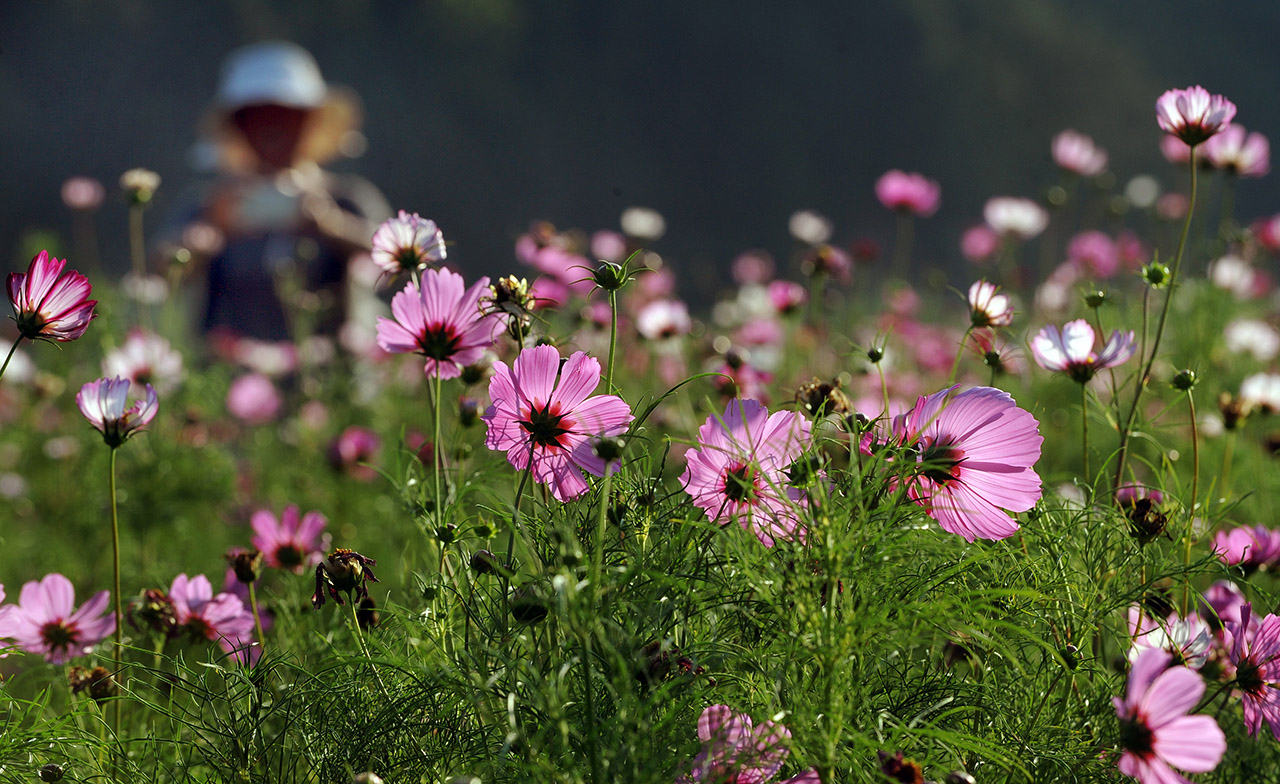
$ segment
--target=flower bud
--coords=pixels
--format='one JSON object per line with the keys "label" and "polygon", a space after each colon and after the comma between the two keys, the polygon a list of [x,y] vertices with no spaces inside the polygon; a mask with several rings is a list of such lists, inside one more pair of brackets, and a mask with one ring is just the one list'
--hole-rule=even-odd
{"label": "flower bud", "polygon": [[1171,272],[1168,266],[1162,264],[1157,261],[1153,261],[1142,269],[1142,277],[1148,284],[1154,288],[1162,288],[1171,280]]}
{"label": "flower bud", "polygon": [[519,622],[530,624],[537,623],[545,619],[549,611],[546,599],[542,596],[542,592],[535,583],[528,583],[514,591],[509,601],[511,614]]}
{"label": "flower bud", "polygon": [[456,533],[459,526],[449,523],[437,528],[435,532],[436,538],[443,544],[447,545],[453,543],[456,539]]}
{"label": "flower bud", "polygon": [[489,550],[477,550],[471,557],[470,562],[471,569],[478,574],[490,574],[497,573],[500,565],[497,556]]}
{"label": "flower bud", "polygon": [[472,397],[463,396],[459,398],[458,404],[459,410],[459,423],[464,427],[472,427],[479,419],[479,401]]}
{"label": "flower bud", "polygon": [[592,274],[592,279],[597,286],[606,291],[616,291],[622,288],[630,278],[626,266],[608,261],[602,261]]}
{"label": "flower bud", "polygon": [[55,763],[50,763],[40,767],[38,773],[39,777],[42,782],[57,782],[62,780],[64,776],[64,772],[63,767]]}
{"label": "flower bud", "polygon": [[1130,532],[1141,545],[1146,545],[1158,538],[1165,530],[1168,520],[1167,515],[1158,509],[1150,498],[1142,498],[1135,501],[1128,511],[1130,526]]}
{"label": "flower bud", "polygon": [[872,347],[867,349],[867,358],[871,363],[876,364],[880,362],[884,358],[885,354],[883,348],[877,347]]}
{"label": "flower bud", "polygon": [[593,450],[596,456],[609,463],[619,459],[625,449],[625,441],[619,437],[601,437],[594,440],[592,444]]}
{"label": "flower bud", "polygon": [[119,183],[131,205],[141,206],[150,202],[160,185],[161,179],[157,173],[143,168],[133,168],[121,175]]}
{"label": "flower bud", "polygon": [[1173,378],[1171,383],[1174,388],[1180,391],[1190,391],[1196,384],[1198,380],[1195,371],[1188,369],[1184,369],[1176,374]]}
{"label": "flower bud", "polygon": [[246,585],[256,582],[260,576],[264,560],[264,554],[255,549],[234,548],[226,554],[226,558],[239,582]]}
{"label": "flower bud", "polygon": [[1100,307],[1108,301],[1108,296],[1106,292],[1102,290],[1095,290],[1084,293],[1084,298],[1085,304],[1092,309],[1096,309]]}
{"label": "flower bud", "polygon": [[100,703],[116,695],[117,691],[113,675],[104,667],[98,666],[91,670],[74,665],[68,672],[68,679],[72,694],[87,692],[94,701]]}
{"label": "flower bud", "polygon": [[1075,670],[1081,662],[1081,658],[1079,650],[1074,644],[1069,644],[1059,650],[1066,667],[1071,670]]}

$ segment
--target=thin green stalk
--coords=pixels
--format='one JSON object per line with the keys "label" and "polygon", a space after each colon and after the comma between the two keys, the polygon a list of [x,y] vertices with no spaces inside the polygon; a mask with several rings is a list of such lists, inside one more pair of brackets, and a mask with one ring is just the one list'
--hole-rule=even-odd
{"label": "thin green stalk", "polygon": [[1218,495],[1225,498],[1229,492],[1229,481],[1234,452],[1235,430],[1228,430],[1225,435],[1224,442],[1224,456]]}
{"label": "thin green stalk", "polygon": [[437,529],[444,527],[444,500],[441,487],[442,462],[441,455],[441,418],[442,396],[442,381],[441,377],[437,371],[432,390],[433,428],[433,467],[435,516]]}
{"label": "thin green stalk", "polygon": [[2,379],[6,370],[20,343],[23,338],[20,334],[15,340],[5,358],[3,365],[0,365],[0,379]]}
{"label": "thin green stalk", "polygon": [[[123,618],[121,594],[119,533],[116,476],[116,447],[111,447],[109,458],[109,488],[111,512],[113,567],[113,587],[114,617],[115,625],[113,643],[114,660],[117,676],[122,672],[123,646]],[[121,718],[122,700],[118,697],[111,702],[113,706],[111,728],[113,739],[118,743]],[[118,771],[118,754],[113,759],[113,774]]]}
{"label": "thin green stalk", "polygon": [[1150,353],[1139,376],[1133,402],[1121,434],[1121,440],[1115,478],[1115,487],[1122,485],[1129,452],[1129,442],[1142,396],[1147,386],[1163,335],[1171,303],[1176,291],[1178,273],[1183,259],[1186,243],[1197,198],[1197,173],[1196,146],[1191,146],[1190,151],[1190,168],[1191,178],[1188,208],[1180,235],[1176,253],[1168,283],[1168,292],[1161,310]]}
{"label": "thin green stalk", "polygon": [[258,602],[256,597],[255,582],[248,583],[248,590],[250,602],[250,607],[253,615],[255,627],[255,631],[259,646],[260,651],[265,651],[265,638],[261,622]]}
{"label": "thin green stalk", "polygon": [[617,303],[617,289],[610,289],[608,294],[611,317],[611,324],[609,348],[606,373],[604,381],[604,389],[606,394],[610,394],[614,391],[612,382],[614,371],[615,355],[617,339],[618,326]]}
{"label": "thin green stalk", "polygon": [[1080,383],[1081,395],[1082,430],[1082,445],[1083,475],[1090,489],[1091,497],[1094,481],[1090,469],[1088,428],[1089,409],[1088,404],[1087,383]]}
{"label": "thin green stalk", "polygon": [[[143,227],[143,214],[144,206],[140,204],[134,204],[130,206],[129,217],[129,229],[132,270],[137,283],[141,284],[146,274],[145,253],[145,237]],[[149,307],[141,299],[137,299],[135,303],[137,307],[140,325],[151,331]]]}
{"label": "thin green stalk", "polygon": [[959,344],[957,352],[947,383],[948,387],[954,384],[956,379],[966,345],[974,327],[972,325],[966,329]]}
{"label": "thin green stalk", "polygon": [[[1190,415],[1191,436],[1192,440],[1193,471],[1191,495],[1185,540],[1184,557],[1184,568],[1189,568],[1194,535],[1198,489],[1198,479],[1200,467],[1200,455],[1196,412],[1192,390],[1187,389],[1187,397]],[[1190,611],[1190,583],[1184,580],[1183,589],[1183,615],[1185,618]]]}
{"label": "thin green stalk", "polygon": [[[519,481],[513,506],[511,526],[507,542],[506,555],[507,561],[502,570],[502,585],[501,600],[504,604],[507,601],[511,575],[515,565],[514,554],[515,540],[519,522],[521,503],[532,469],[534,445],[531,441],[528,461]],[[508,614],[504,608],[502,612],[504,637],[508,627],[507,623]]]}

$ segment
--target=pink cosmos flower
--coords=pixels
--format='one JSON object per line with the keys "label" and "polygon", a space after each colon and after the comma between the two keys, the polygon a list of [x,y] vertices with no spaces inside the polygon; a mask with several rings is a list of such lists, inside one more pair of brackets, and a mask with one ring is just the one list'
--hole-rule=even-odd
{"label": "pink cosmos flower", "polygon": [[[678,784],[690,784],[694,782],[750,784],[764,784],[777,775],[790,752],[786,745],[791,735],[787,727],[770,720],[755,728],[749,716],[721,704],[705,708],[697,722],[697,734],[704,747],[695,758],[690,773],[677,779]],[[786,780],[781,784],[815,784],[820,780],[816,770],[810,770]]]}
{"label": "pink cosmos flower", "polygon": [[495,313],[485,314],[483,304],[491,295],[488,277],[482,277],[465,291],[463,277],[447,269],[430,269],[422,277],[421,290],[413,280],[392,299],[392,310],[395,320],[379,317],[377,327],[377,344],[389,353],[416,353],[426,358],[424,373],[430,377],[445,379],[459,377],[462,367],[476,362],[492,344],[502,326],[501,316]]}
{"label": "pink cosmos flower", "polygon": [[809,292],[800,284],[792,281],[776,280],[769,283],[767,287],[767,292],[770,302],[779,314],[786,315],[797,312],[809,302]]}
{"label": "pink cosmos flower", "polygon": [[635,326],[640,335],[649,340],[660,340],[688,334],[692,327],[692,321],[686,304],[682,301],[661,299],[646,304],[636,315]]}
{"label": "pink cosmos flower", "polygon": [[1051,147],[1053,160],[1060,168],[1084,177],[1093,177],[1103,172],[1109,163],[1106,151],[1096,145],[1091,137],[1073,130],[1069,129],[1058,133],[1052,141]]}
{"label": "pink cosmos flower", "polygon": [[807,449],[811,423],[797,412],[780,411],[772,414],[756,400],[730,400],[722,416],[710,416],[699,430],[698,446],[686,453],[687,467],[680,480],[684,488],[712,522],[738,522],[743,528],[754,533],[765,547],[772,547],[776,539],[803,540],[805,533],[797,511],[804,502],[801,492],[790,485],[787,470]]}
{"label": "pink cosmos flower", "polygon": [[[1013,535],[1020,527],[1004,510],[1017,513],[1030,510],[1042,496],[1041,481],[1033,466],[1039,459],[1042,441],[1036,418],[1017,406],[1011,395],[992,387],[975,387],[957,394],[957,385],[925,397],[921,396],[911,411],[894,417],[881,439],[894,447],[907,448],[916,455],[916,464],[904,479],[907,497],[918,504],[945,530],[971,541],[977,538],[997,540]],[[869,433],[864,449],[876,442],[877,436]]]}
{"label": "pink cosmos flower", "polygon": [[26,583],[21,590],[18,604],[6,606],[0,613],[0,638],[10,639],[22,650],[43,655],[49,663],[62,664],[74,657],[88,654],[90,649],[115,631],[115,617],[107,610],[109,591],[98,592],[77,610],[74,606],[74,589],[67,577],[53,572],[41,580]]}
{"label": "pink cosmos flower", "polygon": [[93,310],[98,301],[87,299],[91,293],[91,285],[85,276],[75,271],[63,272],[67,261],[49,257],[48,251],[42,250],[30,263],[27,273],[10,273],[7,278],[7,288],[19,334],[24,338],[65,342],[77,339],[83,334],[89,322],[98,315]]}
{"label": "pink cosmos flower", "polygon": [[593,442],[597,437],[621,435],[634,418],[626,402],[616,395],[591,395],[601,378],[599,361],[579,351],[563,362],[556,348],[544,345],[524,350],[511,365],[495,361],[488,391],[493,402],[482,416],[487,426],[485,445],[494,451],[506,451],[509,463],[517,469],[531,468],[533,480],[549,485],[555,499],[564,502],[583,494],[588,488],[582,473],[603,476],[606,462],[594,453]]}
{"label": "pink cosmos flower", "polygon": [[259,373],[249,373],[234,380],[229,387],[226,400],[227,409],[237,419],[246,425],[255,426],[266,424],[276,418],[283,404],[283,399],[270,379]]}
{"label": "pink cosmos flower", "polygon": [[982,280],[973,283],[968,291],[968,302],[970,310],[971,324],[975,327],[985,327],[1008,326],[1012,324],[1014,312],[1009,297],[999,292],[999,287]]}
{"label": "pink cosmos flower", "polygon": [[108,352],[103,359],[102,368],[105,376],[124,378],[139,384],[152,383],[160,395],[174,390],[181,381],[183,373],[183,359],[181,354],[174,350],[168,340],[142,329],[134,329],[121,346]]}
{"label": "pink cosmos flower", "polygon": [[626,238],[619,232],[608,230],[599,230],[592,235],[590,242],[591,253],[594,258],[616,262],[621,262],[627,257],[628,253]]}
{"label": "pink cosmos flower", "polygon": [[1220,95],[1212,95],[1199,85],[1182,89],[1174,89],[1167,91],[1158,98],[1155,106],[1158,125],[1165,132],[1175,136],[1189,146],[1199,145],[1224,129],[1236,114],[1235,104]]}
{"label": "pink cosmos flower", "polygon": [[352,426],[345,429],[331,445],[328,454],[330,464],[339,470],[361,481],[372,481],[379,475],[374,467],[368,464],[375,461],[381,447],[381,439],[373,430],[357,426]]}
{"label": "pink cosmos flower", "polygon": [[1235,566],[1240,566],[1248,572],[1263,568],[1274,566],[1280,558],[1280,531],[1275,531],[1262,525],[1236,527],[1229,531],[1219,531],[1214,535],[1213,551],[1224,564]]}
{"label": "pink cosmos flower", "polygon": [[712,382],[721,395],[728,398],[738,397],[758,400],[762,402],[768,402],[768,386],[773,378],[771,373],[751,363],[743,351],[731,349],[724,355],[724,360],[711,368],[711,372],[719,374],[713,378]]}
{"label": "pink cosmos flower", "polygon": [[377,229],[372,238],[372,260],[382,269],[392,274],[403,271],[420,270],[434,263],[442,262],[447,255],[442,233],[433,220],[423,219],[417,214],[400,210],[397,217],[388,219]]}
{"label": "pink cosmos flower", "polygon": [[1280,739],[1280,674],[1280,619],[1271,613],[1265,616],[1252,633],[1248,626],[1254,621],[1250,604],[1246,603],[1240,608],[1241,623],[1227,626],[1232,636],[1229,652],[1230,658],[1236,669],[1236,683],[1242,694],[1242,703],[1245,726],[1250,735],[1256,735],[1264,718],[1275,738]]}
{"label": "pink cosmos flower", "polygon": [[1125,750],[1117,764],[1121,773],[1137,778],[1143,784],[1189,784],[1171,766],[1191,772],[1205,772],[1215,769],[1226,749],[1225,736],[1212,716],[1186,715],[1202,696],[1205,687],[1200,675],[1185,667],[1168,667],[1172,656],[1162,650],[1151,649],[1141,654],[1131,668],[1125,698],[1114,697],[1113,701],[1120,723],[1120,740]]}
{"label": "pink cosmos flower", "polygon": [[169,592],[177,623],[176,632],[187,634],[196,639],[215,640],[223,650],[243,662],[251,644],[255,626],[253,616],[239,596],[225,591],[214,596],[209,579],[201,574],[191,579],[184,573],[175,577]]}
{"label": "pink cosmos flower", "polygon": [[1043,232],[1049,223],[1049,214],[1043,207],[1029,199],[1009,197],[996,197],[987,201],[984,207],[984,219],[989,227],[1002,237],[1012,237],[1023,241],[1031,239]]}
{"label": "pink cosmos flower", "polygon": [[126,410],[126,405],[131,381],[119,378],[103,378],[84,385],[76,397],[77,404],[84,417],[102,434],[107,445],[113,449],[117,448],[136,432],[151,422],[158,411],[158,399],[154,388],[149,384],[145,385],[146,399],[137,401]]}
{"label": "pink cosmos flower", "polygon": [[877,198],[887,209],[928,218],[936,212],[940,204],[940,187],[938,183],[918,173],[906,173],[899,170],[889,170],[877,180],[875,187]]}
{"label": "pink cosmos flower", "polygon": [[810,276],[817,274],[829,275],[836,282],[846,284],[852,280],[852,260],[849,254],[841,248],[827,244],[821,244],[813,247],[804,256],[801,263],[801,268],[803,273]]}
{"label": "pink cosmos flower", "polygon": [[1227,580],[1217,580],[1205,590],[1202,597],[1204,607],[1203,614],[1208,622],[1219,630],[1227,624],[1240,624],[1244,616],[1243,609],[1248,605],[1248,601],[1239,587]]}
{"label": "pink cosmos flower", "polygon": [[1127,630],[1132,640],[1129,655],[1130,662],[1134,662],[1149,649],[1163,650],[1171,655],[1174,663],[1198,670],[1208,662],[1214,643],[1212,628],[1194,611],[1183,619],[1175,612],[1162,621],[1153,617],[1135,604],[1129,608]]}
{"label": "pink cosmos flower", "polygon": [[764,284],[773,276],[776,266],[775,262],[771,254],[764,250],[754,249],[745,251],[738,255],[732,263],[732,274],[734,281],[740,285],[755,284]]}
{"label": "pink cosmos flower", "polygon": [[1030,341],[1034,359],[1041,367],[1052,371],[1063,372],[1079,383],[1087,383],[1099,370],[1118,366],[1128,360],[1137,351],[1133,331],[1122,332],[1114,330],[1100,353],[1094,353],[1095,334],[1093,328],[1086,320],[1081,319],[1069,322],[1060,329],[1052,324],[1045,327]]}
{"label": "pink cosmos flower", "polygon": [[105,189],[101,182],[95,178],[84,176],[76,176],[65,180],[61,188],[61,196],[64,203],[69,209],[87,212],[97,210],[105,197]]}
{"label": "pink cosmos flower", "polygon": [[1080,272],[1096,279],[1108,279],[1115,275],[1119,268],[1120,262],[1119,248],[1109,236],[1100,231],[1090,230],[1075,235],[1068,244],[1067,255],[1069,262],[1077,266]]}
{"label": "pink cosmos flower", "polygon": [[966,259],[975,263],[982,263],[990,261],[1000,249],[1000,235],[991,227],[984,224],[969,227],[963,234],[961,238],[961,250]]}
{"label": "pink cosmos flower", "polygon": [[1259,178],[1269,173],[1269,141],[1263,134],[1256,132],[1248,133],[1244,127],[1234,124],[1229,124],[1222,131],[1205,142],[1204,154],[1209,163],[1216,168],[1234,174],[1242,178]]}
{"label": "pink cosmos flower", "polygon": [[292,571],[296,574],[300,574],[320,563],[329,545],[328,538],[320,536],[327,523],[325,516],[317,511],[310,511],[304,515],[300,515],[299,506],[291,505],[284,509],[279,520],[269,511],[264,509],[254,512],[250,521],[256,535],[251,540],[252,546],[264,554],[265,562],[270,566]]}

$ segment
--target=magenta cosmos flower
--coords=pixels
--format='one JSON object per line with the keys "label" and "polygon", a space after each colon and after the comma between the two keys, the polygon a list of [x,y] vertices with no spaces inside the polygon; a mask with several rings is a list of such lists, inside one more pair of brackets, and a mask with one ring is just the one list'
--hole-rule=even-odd
{"label": "magenta cosmos flower", "polygon": [[1150,649],[1140,655],[1131,668],[1125,698],[1114,697],[1113,701],[1120,723],[1120,739],[1124,751],[1117,765],[1121,773],[1138,779],[1143,784],[1188,784],[1171,766],[1190,772],[1205,772],[1215,769],[1226,749],[1225,735],[1212,717],[1202,715],[1190,716],[1186,713],[1194,707],[1204,692],[1204,682],[1196,672],[1181,666],[1169,668],[1170,654],[1160,649]]}
{"label": "magenta cosmos flower", "polygon": [[577,497],[588,489],[582,472],[602,477],[607,463],[593,451],[596,437],[621,435],[634,418],[626,402],[616,395],[590,395],[600,382],[600,363],[583,352],[576,352],[563,363],[556,348],[544,345],[524,350],[510,366],[495,361],[488,391],[493,402],[482,416],[487,426],[485,444],[491,450],[507,452],[509,463],[519,470],[530,468],[535,481],[549,485],[554,497],[561,502]]}
{"label": "magenta cosmos flower", "polygon": [[104,378],[84,385],[76,397],[77,404],[84,417],[102,434],[107,445],[113,449],[117,448],[136,432],[152,421],[158,409],[158,400],[154,388],[149,384],[145,385],[146,399],[136,401],[126,409],[131,381],[119,378]]}
{"label": "magenta cosmos flower", "polygon": [[1155,107],[1158,124],[1161,129],[1193,147],[1209,139],[1227,126],[1236,114],[1235,104],[1220,95],[1212,95],[1204,88],[1198,85],[1182,89],[1174,89],[1167,91],[1158,98]]}
{"label": "magenta cosmos flower", "polygon": [[422,218],[417,214],[401,210],[396,217],[386,220],[375,232],[371,241],[371,257],[380,268],[393,275],[402,271],[415,271],[446,259],[446,248],[442,234],[434,221]]}
{"label": "magenta cosmos flower", "polygon": [[1086,383],[1100,370],[1121,365],[1135,353],[1136,347],[1133,331],[1113,331],[1100,353],[1094,351],[1095,335],[1093,327],[1084,319],[1069,322],[1060,328],[1053,325],[1046,326],[1033,338],[1030,345],[1034,359],[1044,369],[1063,373],[1080,383]]}
{"label": "magenta cosmos flower", "polygon": [[86,655],[92,647],[113,633],[115,629],[115,618],[107,610],[109,592],[103,591],[96,594],[77,610],[74,605],[74,589],[67,577],[53,572],[41,580],[26,583],[21,590],[18,604],[5,607],[0,612],[0,638],[11,639],[22,650],[43,655],[51,664],[62,664],[74,657]]}
{"label": "magenta cosmos flower", "polygon": [[310,511],[301,516],[298,505],[290,505],[284,509],[279,520],[268,510],[258,510],[251,516],[251,525],[255,532],[251,542],[254,548],[263,553],[267,564],[272,567],[291,570],[298,575],[320,563],[329,544],[321,537],[328,520],[319,511]]}
{"label": "magenta cosmos flower", "polygon": [[1240,125],[1230,124],[1219,133],[1207,141],[1204,146],[1205,157],[1213,167],[1244,178],[1257,178],[1266,175],[1270,169],[1269,152],[1269,141],[1263,134],[1256,132],[1248,132]]}
{"label": "magenta cosmos flower", "polygon": [[1280,531],[1273,530],[1261,525],[1237,527],[1228,531],[1215,532],[1213,548],[1214,552],[1224,564],[1234,566],[1239,566],[1248,571],[1274,566],[1280,558]]}
{"label": "magenta cosmos flower", "polygon": [[[756,727],[749,716],[724,705],[713,705],[704,709],[697,722],[697,734],[704,747],[695,758],[691,772],[677,779],[678,784],[691,784],[695,782],[746,784],[765,784],[777,775],[789,754],[786,744],[792,734],[785,726],[770,720]],[[787,780],[781,784],[815,784],[820,780],[816,771],[812,769]]]}
{"label": "magenta cosmos flower", "polygon": [[201,574],[191,579],[184,573],[174,579],[169,592],[177,623],[176,634],[188,634],[192,638],[216,641],[225,652],[235,655],[238,660],[244,661],[245,650],[251,643],[255,626],[252,613],[237,595],[227,592],[214,595],[209,579]]}
{"label": "magenta cosmos flower", "polygon": [[485,313],[482,302],[491,296],[488,277],[483,277],[465,291],[463,277],[446,269],[431,269],[424,274],[420,289],[417,282],[412,281],[392,299],[393,320],[380,316],[377,326],[377,344],[388,353],[416,353],[426,358],[424,371],[427,376],[444,379],[459,377],[462,367],[476,362],[491,345],[502,326],[502,317],[496,313]]}
{"label": "magenta cosmos flower", "polygon": [[687,467],[680,480],[684,488],[712,522],[737,522],[755,535],[767,547],[772,547],[776,539],[804,540],[804,528],[797,514],[804,497],[799,490],[790,486],[787,470],[806,450],[810,433],[810,423],[798,413],[782,411],[770,415],[766,407],[755,400],[729,400],[723,416],[710,416],[699,430],[698,446],[686,453]]}
{"label": "magenta cosmos flower", "polygon": [[85,276],[75,271],[63,272],[67,261],[49,257],[48,251],[42,250],[30,263],[27,273],[9,273],[7,280],[7,288],[19,334],[26,339],[41,339],[64,342],[79,338],[96,315],[93,310],[97,302],[88,298],[91,293],[91,285]]}
{"label": "magenta cosmos flower", "polygon": [[1071,129],[1067,129],[1056,135],[1052,141],[1051,148],[1053,160],[1063,170],[1085,177],[1092,177],[1104,172],[1108,163],[1108,156],[1105,150],[1097,146],[1091,137]]}
{"label": "magenta cosmos flower", "polygon": [[978,538],[997,540],[1011,536],[1020,527],[1004,510],[1017,513],[1030,510],[1042,496],[1041,481],[1033,467],[1040,455],[1042,440],[1035,417],[1017,406],[1011,395],[992,387],[976,387],[957,394],[958,385],[919,399],[911,411],[894,417],[889,427],[889,445],[908,448],[915,453],[917,463],[903,479],[908,497],[919,505],[945,530],[959,535],[971,542]]}
{"label": "magenta cosmos flower", "polygon": [[1256,735],[1264,718],[1274,738],[1280,739],[1280,670],[1280,619],[1270,613],[1258,623],[1255,632],[1248,629],[1253,620],[1250,603],[1245,603],[1239,610],[1240,624],[1226,624],[1232,635],[1229,656],[1236,669],[1236,684],[1242,695],[1243,718],[1249,735]]}
{"label": "magenta cosmos flower", "polygon": [[938,183],[918,173],[908,173],[898,170],[891,170],[882,175],[877,181],[875,187],[877,198],[887,209],[928,218],[936,212],[940,204],[940,187]]}

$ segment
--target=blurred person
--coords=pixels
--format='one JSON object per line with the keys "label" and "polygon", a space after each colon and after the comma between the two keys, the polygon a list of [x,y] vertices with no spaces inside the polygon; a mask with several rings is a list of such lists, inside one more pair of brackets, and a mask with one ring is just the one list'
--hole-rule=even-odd
{"label": "blurred person", "polygon": [[213,107],[201,129],[203,162],[217,173],[180,199],[162,234],[164,248],[184,248],[190,255],[196,300],[204,300],[199,330],[220,342],[229,337],[273,341],[304,338],[309,334],[337,335],[351,305],[350,266],[365,258],[374,230],[392,212],[381,193],[362,177],[325,171],[321,165],[342,154],[355,155],[363,148],[358,100],[352,92],[326,84],[313,57],[293,42],[270,41],[243,46],[225,59]]}

